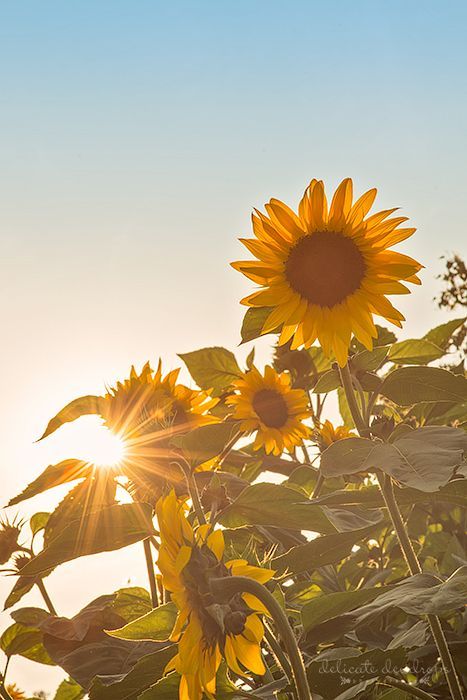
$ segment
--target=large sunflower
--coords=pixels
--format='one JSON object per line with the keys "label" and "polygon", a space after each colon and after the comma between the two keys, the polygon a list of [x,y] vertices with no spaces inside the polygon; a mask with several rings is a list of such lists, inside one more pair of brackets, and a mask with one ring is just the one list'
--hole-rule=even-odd
{"label": "large sunflower", "polygon": [[301,389],[292,389],[290,375],[285,372],[279,374],[270,366],[266,366],[263,376],[255,366],[232,384],[236,392],[227,399],[227,403],[235,407],[232,417],[241,421],[241,429],[247,432],[256,432],[254,450],[263,447],[267,453],[280,454],[286,449],[292,451],[295,446],[301,444],[304,438],[309,436],[310,428],[301,421],[310,416],[307,394]]}
{"label": "large sunflower", "polygon": [[216,689],[216,674],[223,657],[233,672],[244,677],[247,671],[260,675],[265,673],[260,644],[264,634],[264,628],[259,615],[266,611],[260,601],[250,594],[236,594],[227,602],[217,603],[210,590],[210,579],[235,575],[246,576],[262,583],[266,582],[274,575],[273,571],[249,565],[245,560],[223,561],[224,541],[222,530],[213,530],[210,525],[201,525],[195,531],[185,516],[185,507],[172,490],[169,495],[160,499],[156,508],[161,540],[158,563],[164,586],[168,590],[179,611],[177,621],[171,636],[172,641],[178,642],[178,652],[166,668],[166,672],[174,670],[181,674],[179,700],[201,700],[203,692],[210,698],[214,698]]}
{"label": "large sunflower", "polygon": [[345,366],[352,333],[370,350],[377,334],[372,317],[374,313],[400,327],[404,318],[384,295],[409,293],[409,289],[401,282],[421,283],[416,274],[422,267],[415,259],[387,249],[412,235],[415,228],[398,228],[408,218],[391,216],[397,209],[388,209],[367,217],[376,195],[376,189],[369,190],[352,205],[352,180],[347,178],[339,185],[328,208],[323,182],[312,180],[299,205],[298,215],[281,201],[272,198],[266,206],[267,216],[258,211],[252,216],[255,239],[240,239],[257,260],[233,262],[234,267],[263,288],[244,298],[241,303],[253,307],[270,307],[271,311],[262,329],[262,334],[281,328],[279,343],[283,344],[292,338],[292,348],[309,347],[317,338],[326,354],[334,353],[340,365]]}

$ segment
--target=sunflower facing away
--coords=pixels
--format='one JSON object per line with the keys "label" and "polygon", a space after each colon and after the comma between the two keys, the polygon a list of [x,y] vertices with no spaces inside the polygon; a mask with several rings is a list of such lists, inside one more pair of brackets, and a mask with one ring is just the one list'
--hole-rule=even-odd
{"label": "sunflower facing away", "polygon": [[312,180],[299,205],[298,215],[281,201],[272,198],[266,206],[267,216],[258,211],[252,216],[255,239],[240,239],[257,260],[234,262],[232,266],[260,285],[261,289],[244,298],[241,303],[253,307],[270,307],[271,311],[262,327],[262,334],[281,329],[279,344],[283,344],[292,338],[292,348],[309,347],[317,339],[327,355],[333,353],[341,366],[345,366],[352,333],[371,351],[377,332],[371,315],[377,315],[400,327],[404,318],[385,296],[410,293],[404,282],[421,283],[416,274],[422,266],[411,257],[387,249],[413,235],[415,228],[399,228],[408,217],[391,217],[396,209],[389,209],[367,216],[376,196],[376,189],[371,189],[352,204],[352,180],[348,177],[339,185],[328,208],[323,182]]}
{"label": "sunflower facing away", "polygon": [[247,432],[257,431],[253,449],[264,447],[266,453],[281,454],[285,449],[292,451],[294,447],[301,444],[304,438],[309,436],[310,428],[301,421],[310,416],[307,394],[301,389],[292,389],[290,375],[285,372],[279,374],[270,366],[266,366],[263,376],[255,366],[232,384],[236,392],[226,400],[228,404],[234,406],[233,418],[241,421],[241,429]]}
{"label": "sunflower facing away", "polygon": [[26,696],[24,692],[23,691],[19,689],[15,683],[9,685],[7,685],[6,689],[9,695],[12,699],[13,700],[26,700]]}
{"label": "sunflower facing away", "polygon": [[329,420],[325,420],[315,431],[317,437],[317,441],[323,451],[333,443],[339,440],[348,438],[357,437],[350,429],[343,425],[335,427],[333,425]]}
{"label": "sunflower facing away", "polygon": [[214,530],[208,525],[201,525],[195,531],[185,516],[185,507],[172,490],[169,495],[160,499],[156,507],[161,539],[158,562],[164,586],[168,590],[179,612],[170,640],[178,642],[178,652],[164,671],[177,671],[181,676],[179,691],[179,700],[201,700],[203,692],[210,698],[215,698],[216,684],[216,675],[223,657],[233,673],[243,676],[248,672],[260,675],[266,673],[260,647],[264,634],[264,628],[259,615],[266,612],[260,601],[250,594],[236,594],[226,603],[218,604],[211,593],[209,582],[211,578],[229,577],[233,575],[247,576],[261,583],[267,582],[274,575],[273,571],[249,565],[245,560],[223,561],[224,541],[222,530]]}
{"label": "sunflower facing away", "polygon": [[125,446],[124,457],[114,472],[129,478],[135,500],[156,500],[167,478],[171,483],[183,483],[183,476],[180,470],[173,462],[172,439],[202,425],[218,421],[207,412],[217,403],[218,399],[212,399],[208,393],[189,388],[177,382],[180,370],[176,369],[163,376],[160,360],[155,372],[147,362],[139,375],[132,366],[129,378],[108,389],[104,396],[88,396],[75,399],[50,421],[42,438],[52,433],[62,424],[88,414],[98,414],[110,430],[121,438]]}

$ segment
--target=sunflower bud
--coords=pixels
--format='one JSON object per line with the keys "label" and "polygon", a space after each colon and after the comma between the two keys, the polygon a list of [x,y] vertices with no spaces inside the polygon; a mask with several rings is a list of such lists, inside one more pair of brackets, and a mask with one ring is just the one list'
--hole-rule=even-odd
{"label": "sunflower bud", "polygon": [[0,523],[0,564],[4,564],[7,563],[14,553],[19,550],[18,538],[19,538],[21,530],[21,523],[10,523],[6,520]]}

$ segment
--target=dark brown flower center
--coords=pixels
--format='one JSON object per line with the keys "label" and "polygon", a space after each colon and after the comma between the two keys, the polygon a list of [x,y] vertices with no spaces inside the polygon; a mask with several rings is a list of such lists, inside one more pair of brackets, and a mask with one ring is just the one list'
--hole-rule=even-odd
{"label": "dark brown flower center", "polygon": [[282,395],[276,391],[271,389],[262,389],[255,394],[252,402],[253,408],[260,419],[267,427],[276,428],[281,428],[287,422],[288,416],[288,407]]}
{"label": "dark brown flower center", "polygon": [[311,303],[330,308],[341,302],[358,289],[366,271],[365,259],[356,244],[342,233],[321,231],[302,237],[292,249],[285,265],[285,275],[292,288]]}

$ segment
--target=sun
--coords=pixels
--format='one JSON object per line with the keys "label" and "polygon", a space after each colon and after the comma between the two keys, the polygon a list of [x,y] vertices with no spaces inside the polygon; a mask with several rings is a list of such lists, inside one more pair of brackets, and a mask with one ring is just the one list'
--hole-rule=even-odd
{"label": "sun", "polygon": [[62,435],[57,435],[57,446],[60,450],[64,450],[75,458],[94,465],[100,468],[109,468],[117,466],[124,460],[126,453],[126,444],[123,438],[110,431],[97,416],[85,416],[71,426],[65,426]]}

